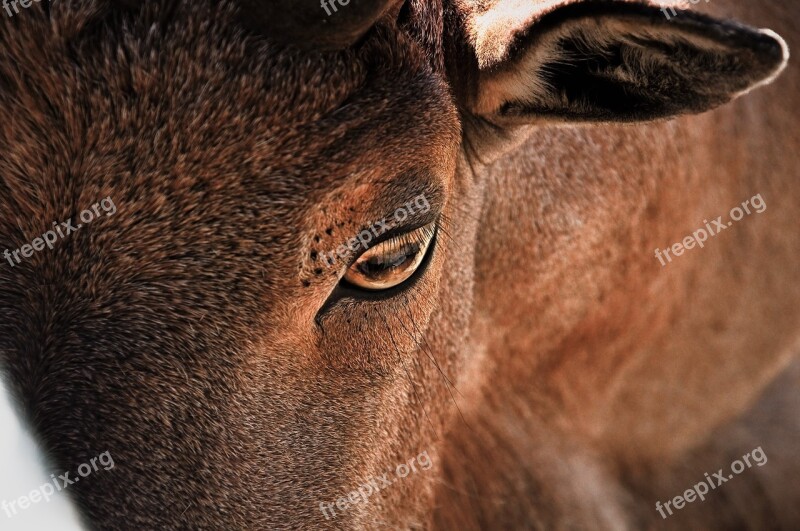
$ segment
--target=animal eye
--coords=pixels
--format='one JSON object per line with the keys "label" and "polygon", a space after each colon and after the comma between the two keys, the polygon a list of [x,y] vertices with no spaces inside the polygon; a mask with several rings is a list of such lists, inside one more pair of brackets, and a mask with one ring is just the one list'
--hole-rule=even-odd
{"label": "animal eye", "polygon": [[346,281],[355,286],[366,290],[375,291],[384,290],[397,286],[410,278],[419,267],[425,257],[434,235],[436,226],[434,222],[404,234],[400,235],[380,243],[366,250],[348,269],[344,277]]}

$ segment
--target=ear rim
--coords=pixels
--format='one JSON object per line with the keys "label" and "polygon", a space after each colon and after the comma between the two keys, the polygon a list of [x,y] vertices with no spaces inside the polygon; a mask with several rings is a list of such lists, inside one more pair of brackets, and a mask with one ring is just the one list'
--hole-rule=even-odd
{"label": "ear rim", "polygon": [[[569,0],[567,4],[554,7],[537,16],[528,17],[523,30],[513,30],[507,42],[491,46],[476,40],[474,46],[476,57],[473,68],[477,69],[470,78],[474,81],[473,87],[466,91],[466,107],[474,114],[500,125],[528,125],[540,120],[558,123],[573,123],[644,122],[678,116],[684,114],[705,112],[773,82],[786,68],[790,54],[786,41],[772,30],[754,28],[735,21],[717,19],[691,10],[677,10],[679,15],[666,19],[663,14],[663,7],[647,2],[623,0]],[[748,50],[762,59],[763,69],[753,71],[753,75],[758,81],[749,81],[744,89],[732,91],[716,99],[708,99],[705,104],[684,107],[665,107],[663,112],[597,115],[582,116],[578,114],[531,108],[522,113],[511,101],[493,110],[482,108],[482,86],[503,75],[512,75],[517,67],[529,57],[530,50],[568,24],[577,25],[587,21],[596,22],[604,17],[609,20],[625,19],[629,22],[645,20],[655,28],[674,28],[679,22],[681,31],[700,40],[712,41],[730,49]],[[498,49],[505,51],[502,58],[497,53]],[[481,45],[484,49],[483,54],[479,49]]]}
{"label": "ear rim", "polygon": [[764,79],[748,88],[734,95],[732,99],[735,99],[761,87],[766,86],[772,83],[783,74],[788,65],[791,54],[788,44],[785,39],[776,32],[768,28],[758,28],[758,32],[763,35],[771,37],[781,46],[782,52],[782,63],[775,69],[773,73]]}

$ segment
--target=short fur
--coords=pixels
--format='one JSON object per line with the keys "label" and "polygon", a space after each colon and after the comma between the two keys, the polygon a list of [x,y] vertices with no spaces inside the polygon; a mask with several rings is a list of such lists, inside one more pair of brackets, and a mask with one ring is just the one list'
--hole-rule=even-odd
{"label": "short fur", "polygon": [[[119,209],[15,267],[0,263],[0,359],[30,423],[61,472],[108,450],[117,465],[72,489],[88,523],[96,529],[605,528],[798,527],[796,423],[766,424],[766,418],[797,419],[797,368],[800,235],[795,230],[798,187],[797,70],[791,67],[775,84],[714,113],[646,126],[516,127],[470,99],[488,86],[468,30],[475,11],[492,9],[492,3],[410,1],[388,13],[359,40],[341,51],[303,51],[243,25],[239,7],[227,2],[152,2],[133,9],[105,2],[72,0],[33,7],[0,23],[0,249],[16,248],[102,198],[111,196]],[[342,268],[324,268],[319,256],[421,192],[442,215],[442,226],[427,269],[406,288],[382,297],[361,298],[336,291]],[[767,200],[768,210],[662,270],[651,252],[757,192]],[[743,474],[713,497],[663,522],[653,507],[759,444],[771,463]],[[427,449],[435,464],[330,520],[318,504],[334,500]],[[798,35],[791,22],[797,1],[733,6],[719,0],[712,7],[756,25],[772,27],[796,46]],[[770,67],[746,80],[750,86],[776,67]]]}

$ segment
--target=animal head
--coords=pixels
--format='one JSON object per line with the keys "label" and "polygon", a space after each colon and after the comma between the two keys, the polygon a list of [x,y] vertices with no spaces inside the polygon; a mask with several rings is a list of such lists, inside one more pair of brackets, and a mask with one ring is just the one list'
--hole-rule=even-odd
{"label": "animal head", "polygon": [[[617,1],[379,2],[282,2],[43,2],[0,21],[0,135],[0,244],[13,251],[71,219],[76,228],[41,250],[23,250],[0,263],[0,354],[12,388],[58,469],[66,469],[108,450],[117,466],[73,487],[87,520],[99,528],[154,527],[248,528],[410,526],[423,522],[433,503],[432,488],[441,472],[436,440],[455,416],[453,389],[463,379],[481,332],[474,322],[475,270],[481,207],[492,190],[480,176],[480,169],[513,147],[528,125],[649,120],[709,110],[773,78],[785,64],[785,45],[777,35],[691,13],[669,19],[653,4]],[[361,503],[320,511],[359,485],[425,451],[432,469],[410,475]],[[105,199],[116,206],[113,216],[101,210],[88,224],[80,214]]]}

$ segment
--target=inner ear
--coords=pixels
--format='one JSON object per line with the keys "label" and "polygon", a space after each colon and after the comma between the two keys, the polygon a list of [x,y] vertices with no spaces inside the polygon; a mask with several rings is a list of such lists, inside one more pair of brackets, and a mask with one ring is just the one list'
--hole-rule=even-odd
{"label": "inner ear", "polygon": [[538,117],[559,121],[637,121],[704,111],[724,103],[746,91],[773,79],[784,68],[788,55],[785,42],[773,32],[755,29],[686,11],[668,19],[659,8],[650,5],[624,2],[588,2],[565,6],[530,22],[528,26],[509,34],[508,41],[494,48],[503,52],[478,57],[478,84],[471,107],[474,112],[500,121],[529,122]]}

